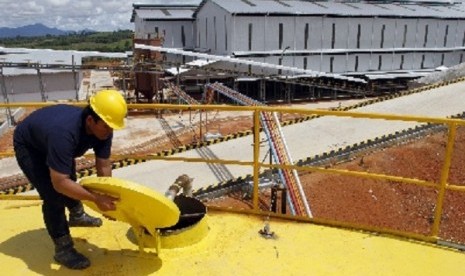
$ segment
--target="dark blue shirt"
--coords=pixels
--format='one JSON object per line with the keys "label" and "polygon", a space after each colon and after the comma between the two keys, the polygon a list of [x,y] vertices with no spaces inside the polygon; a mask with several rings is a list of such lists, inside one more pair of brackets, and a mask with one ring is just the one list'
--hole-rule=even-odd
{"label": "dark blue shirt", "polygon": [[16,126],[14,134],[14,142],[26,146],[34,152],[44,157],[49,167],[63,174],[71,174],[74,170],[74,159],[83,155],[89,149],[93,148],[96,157],[107,159],[111,153],[112,135],[105,140],[100,140],[93,135],[86,134],[85,125],[85,121],[82,108],[69,105],[60,104],[39,109],[35,111],[25,118],[21,123]]}

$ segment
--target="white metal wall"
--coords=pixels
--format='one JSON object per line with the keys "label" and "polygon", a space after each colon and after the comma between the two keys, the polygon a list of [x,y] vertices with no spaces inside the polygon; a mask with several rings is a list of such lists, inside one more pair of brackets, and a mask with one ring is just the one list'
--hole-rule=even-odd
{"label": "white metal wall", "polygon": [[340,73],[358,71],[370,71],[409,70],[433,68],[441,65],[452,66],[462,62],[465,51],[465,19],[414,18],[388,17],[365,17],[309,16],[279,16],[262,14],[253,16],[232,15],[212,1],[208,1],[197,12],[195,22],[185,21],[142,21],[136,17],[136,37],[147,38],[148,34],[155,35],[155,26],[165,35],[165,47],[182,48],[181,33],[181,26],[184,26],[187,47],[193,47],[218,55],[230,55],[234,53],[252,53],[266,55],[245,58],[276,64],[299,67],[317,71]]}
{"label": "white metal wall", "polygon": [[[279,50],[279,24],[283,24],[283,38],[285,42],[282,48],[289,46],[294,50],[319,49],[364,49],[381,48],[385,49],[394,48],[417,48],[458,47],[463,46],[465,27],[464,21],[454,20],[424,19],[372,18],[304,17],[282,17],[264,16],[260,17],[234,16],[231,27],[235,36],[233,47],[234,51],[248,51],[248,41],[249,24],[253,24],[252,51]],[[309,35],[306,49],[305,46],[305,27],[308,23]],[[424,45],[426,29],[428,27],[428,36]],[[335,34],[333,43],[333,29]],[[443,44],[446,37],[446,45]]]}
{"label": "white metal wall", "polygon": [[[142,20],[136,16],[135,20],[136,32],[136,38],[143,39],[153,38],[158,36],[160,37],[164,37],[164,47],[175,48],[195,48],[194,35],[194,21],[187,20],[185,21],[146,21]],[[184,46],[182,39],[182,30],[184,27]],[[155,32],[158,28],[158,34]]]}
{"label": "white metal wall", "polygon": [[215,4],[211,2],[207,2],[197,14],[196,23],[196,47],[203,49],[215,54],[222,55],[229,55],[234,47],[234,39],[233,28],[231,28],[232,21],[231,20],[231,15],[224,10],[220,8]]}
{"label": "white metal wall", "polygon": [[[26,75],[9,75],[5,76],[5,84],[8,95],[8,100],[11,102],[36,102],[42,100],[41,95],[39,77],[35,74]],[[42,79],[46,96],[48,100],[63,100],[65,99],[76,100],[76,91],[74,87],[74,78],[72,72],[62,72],[60,73],[42,73]],[[78,86],[81,82],[81,77],[78,75]],[[2,95],[0,99],[4,100]]]}
{"label": "white metal wall", "polygon": [[[445,20],[426,18],[351,18],[329,17],[315,17],[233,16],[231,26],[234,37],[231,52],[246,52],[275,51],[274,56],[264,58],[264,62],[279,64],[280,60],[279,51],[290,47],[284,56],[283,65],[304,68],[304,59],[307,58],[307,69],[319,71],[340,73],[356,71],[399,70],[412,70],[456,65],[463,60],[465,25],[464,20]],[[456,51],[432,52],[421,52],[426,48],[432,48],[436,50],[443,48],[457,48]],[[345,55],[337,55],[331,54],[330,49],[349,52]],[[281,23],[283,28],[282,37],[283,43],[279,43],[279,27]],[[308,34],[307,42],[305,43],[305,30],[308,23]],[[370,49],[384,49],[386,51],[373,53]],[[314,53],[322,50],[326,52],[322,55]],[[252,23],[252,36],[248,34]],[[314,51],[305,56],[305,51]],[[293,57],[292,51],[297,52]]]}

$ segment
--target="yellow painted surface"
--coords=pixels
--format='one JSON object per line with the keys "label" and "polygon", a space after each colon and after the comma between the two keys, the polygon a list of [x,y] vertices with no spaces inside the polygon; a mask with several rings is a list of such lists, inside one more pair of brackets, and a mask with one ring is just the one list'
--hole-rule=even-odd
{"label": "yellow painted surface", "polygon": [[2,274],[7,275],[378,275],[465,275],[465,253],[428,244],[390,237],[315,225],[274,219],[270,221],[271,230],[277,235],[277,239],[264,239],[257,232],[264,227],[263,218],[248,215],[209,211],[208,216],[209,230],[207,236],[195,244],[186,247],[162,250],[158,257],[152,249],[145,249],[145,253],[140,253],[137,245],[128,238],[130,225],[122,222],[105,220],[101,228],[72,228],[72,234],[75,239],[76,248],[90,258],[93,266],[83,271],[71,271],[53,262],[53,247],[44,227],[41,214],[40,201],[22,200],[0,200],[1,229],[0,234],[0,261]]}

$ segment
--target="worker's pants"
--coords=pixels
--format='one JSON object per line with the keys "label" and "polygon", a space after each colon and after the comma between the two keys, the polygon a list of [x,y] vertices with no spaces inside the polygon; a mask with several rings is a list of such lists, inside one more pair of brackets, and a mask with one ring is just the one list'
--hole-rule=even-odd
{"label": "worker's pants", "polygon": [[[17,161],[20,167],[30,182],[37,190],[43,201],[42,209],[43,217],[47,230],[53,240],[70,234],[69,228],[65,212],[65,205],[69,210],[77,206],[80,202],[57,192],[52,185],[49,168],[46,162],[46,157],[18,143],[14,143],[14,148]],[[74,181],[77,175],[73,171],[71,177]]]}

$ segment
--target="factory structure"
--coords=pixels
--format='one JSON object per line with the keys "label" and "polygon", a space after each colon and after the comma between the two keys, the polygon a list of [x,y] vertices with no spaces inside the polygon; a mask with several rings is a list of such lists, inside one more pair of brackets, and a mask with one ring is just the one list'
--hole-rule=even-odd
{"label": "factory structure", "polygon": [[[204,101],[206,84],[219,82],[253,99],[266,104],[372,97],[387,95],[420,85],[414,81],[437,71],[445,71],[464,62],[465,46],[465,2],[457,0],[358,1],[352,0],[318,1],[288,0],[203,0],[193,4],[134,4],[130,20],[134,25],[133,53],[106,53],[28,50],[22,49],[4,49],[0,74],[1,98],[6,101],[78,99],[83,90],[90,91],[92,87],[79,87],[82,81],[82,70],[93,69],[82,65],[83,56],[105,55],[122,59],[120,68],[101,67],[97,70],[110,70],[115,79],[114,86],[124,91],[130,101],[181,103],[181,91],[192,98],[183,102]],[[225,98],[217,99],[216,103],[231,103]]]}
{"label": "factory structure", "polygon": [[[176,68],[173,75],[183,83],[196,83],[203,78],[209,81],[222,78],[225,83],[260,100],[278,100],[286,95],[291,99],[342,96],[377,95],[405,89],[410,81],[436,71],[455,66],[463,62],[465,50],[465,4],[461,1],[432,0],[406,1],[356,1],[352,0],[324,1],[264,0],[205,0],[196,5],[159,5],[133,4],[133,12],[131,20],[135,25],[135,41],[143,44],[195,53],[211,55],[275,65],[277,68],[256,66],[225,61],[207,62],[201,66],[188,66],[194,55],[185,55],[167,51],[159,57],[169,69],[170,64]],[[297,73],[287,70],[288,67],[302,69],[306,73]],[[203,69],[210,73],[199,74],[199,68]],[[135,57],[139,53],[136,46]],[[188,69],[180,70],[184,66]]]}

